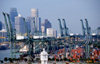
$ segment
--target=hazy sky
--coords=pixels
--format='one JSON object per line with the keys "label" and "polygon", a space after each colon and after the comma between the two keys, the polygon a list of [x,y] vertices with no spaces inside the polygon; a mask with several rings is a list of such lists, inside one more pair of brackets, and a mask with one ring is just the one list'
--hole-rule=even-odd
{"label": "hazy sky", "polygon": [[42,19],[42,23],[44,20],[45,19],[47,19],[52,23],[53,27],[59,31],[59,27],[57,19],[60,18],[64,18],[66,19],[66,23],[70,30],[70,32],[76,33],[80,33],[82,32],[80,19],[84,19],[87,18],[89,22],[89,24],[92,28],[92,30],[93,30],[100,26],[100,0],[0,0],[0,20],[3,21],[3,16],[1,12],[3,12],[1,11],[8,12],[9,14],[10,8],[17,8],[18,12],[19,13],[24,17],[30,16],[31,14],[31,8],[35,8],[39,10],[39,15]]}

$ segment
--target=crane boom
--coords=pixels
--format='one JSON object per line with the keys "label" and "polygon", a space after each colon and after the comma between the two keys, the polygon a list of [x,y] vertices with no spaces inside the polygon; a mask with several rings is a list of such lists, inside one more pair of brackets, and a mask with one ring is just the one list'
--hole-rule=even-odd
{"label": "crane boom", "polygon": [[83,22],[83,21],[84,20],[80,19],[82,26],[83,37],[84,35],[85,37],[85,28]]}
{"label": "crane boom", "polygon": [[86,23],[86,29],[87,35],[90,35],[90,29],[87,19],[85,19]]}
{"label": "crane boom", "polygon": [[62,38],[64,36],[63,33],[63,29],[61,24],[61,20],[59,19],[58,18],[59,23],[60,33]]}
{"label": "crane boom", "polygon": [[10,19],[10,15],[7,13],[6,12],[8,19],[9,25],[10,29],[9,27],[10,33],[10,35],[11,41],[15,39],[16,38],[16,34],[12,27],[11,20]]}
{"label": "crane boom", "polygon": [[8,13],[6,13],[6,14],[8,18],[9,27],[10,33],[10,37],[11,41],[10,39],[11,43],[10,43],[11,55],[12,59],[14,56],[13,52],[16,50],[13,50],[15,47],[14,43],[16,38],[16,35],[13,30],[11,22],[10,17]]}
{"label": "crane boom", "polygon": [[6,26],[8,38],[10,42],[10,32],[7,21],[6,15],[3,11],[3,14]]}
{"label": "crane boom", "polygon": [[89,45],[90,41],[90,27],[89,27],[87,19],[85,19],[86,23],[86,34],[87,32],[86,37],[86,58],[89,58],[90,56],[90,51],[89,53],[90,47]]}
{"label": "crane boom", "polygon": [[66,25],[65,19],[61,19],[63,20],[64,30],[65,34],[64,32],[65,36],[68,36],[68,29]]}
{"label": "crane boom", "polygon": [[9,23],[10,30],[12,33],[12,27],[9,14],[7,14],[8,19]]}

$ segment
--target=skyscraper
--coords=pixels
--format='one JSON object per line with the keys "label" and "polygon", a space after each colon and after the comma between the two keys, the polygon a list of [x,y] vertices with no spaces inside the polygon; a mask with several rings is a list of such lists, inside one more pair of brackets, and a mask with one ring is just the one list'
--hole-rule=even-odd
{"label": "skyscraper", "polygon": [[41,27],[41,31],[44,35],[45,31],[44,22],[43,24],[42,22]]}
{"label": "skyscraper", "polygon": [[44,23],[42,23],[42,26],[44,26],[44,31],[42,32],[46,33],[47,28],[52,28],[52,26],[48,19],[45,19]]}
{"label": "skyscraper", "polygon": [[15,27],[15,17],[18,16],[17,9],[15,8],[11,8],[10,11],[10,15],[11,23],[14,30]]}
{"label": "skyscraper", "polygon": [[38,27],[39,32],[41,32],[41,18],[39,16],[39,25],[38,23],[39,27],[38,25],[39,29]]}
{"label": "skyscraper", "polygon": [[35,18],[33,17],[34,18],[30,17],[28,17],[27,16],[26,21],[28,27],[28,31],[30,31],[30,34],[33,35],[34,35],[34,24]]}
{"label": "skyscraper", "polygon": [[26,24],[29,32],[30,30],[31,32],[31,18],[29,17],[26,18]]}
{"label": "skyscraper", "polygon": [[31,16],[34,17],[38,17],[38,9],[33,9],[35,8],[31,9]]}
{"label": "skyscraper", "polygon": [[97,30],[97,35],[100,35],[100,27],[98,27]]}
{"label": "skyscraper", "polygon": [[2,30],[2,22],[0,20],[0,30]]}
{"label": "skyscraper", "polygon": [[24,19],[21,15],[17,15],[19,16],[15,17],[15,26],[16,32],[17,34],[21,34],[22,35],[26,33],[25,24]]}
{"label": "skyscraper", "polygon": [[47,36],[50,37],[57,37],[57,31],[55,29],[51,28],[47,28],[47,32],[46,30],[47,34]]}
{"label": "skyscraper", "polygon": [[31,17],[35,19],[33,19],[34,27],[34,32],[37,33],[39,32],[40,34],[41,30],[41,19],[38,14],[38,9],[31,9]]}

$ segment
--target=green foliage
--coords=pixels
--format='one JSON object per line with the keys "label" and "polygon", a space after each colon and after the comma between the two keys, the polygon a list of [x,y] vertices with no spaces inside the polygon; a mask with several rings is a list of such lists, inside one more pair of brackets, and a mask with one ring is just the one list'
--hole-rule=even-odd
{"label": "green foliage", "polygon": [[3,62],[3,60],[0,61],[2,64]]}
{"label": "green foliage", "polygon": [[5,56],[4,61],[8,61],[8,58],[6,57]]}

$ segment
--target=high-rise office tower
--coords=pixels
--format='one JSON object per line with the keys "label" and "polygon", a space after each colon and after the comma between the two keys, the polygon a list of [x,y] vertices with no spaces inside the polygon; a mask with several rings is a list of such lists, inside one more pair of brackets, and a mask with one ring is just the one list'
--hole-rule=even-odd
{"label": "high-rise office tower", "polygon": [[27,17],[26,20],[27,25],[28,27],[28,31],[30,31],[30,34],[33,35],[34,35],[34,21],[35,19],[31,17]]}
{"label": "high-rise office tower", "polygon": [[0,20],[0,30],[2,30],[2,22]]}
{"label": "high-rise office tower", "polygon": [[32,22],[34,23],[34,32],[37,33],[41,32],[41,19],[38,14],[39,14],[38,11],[38,9],[31,9],[31,17],[34,18]]}
{"label": "high-rise office tower", "polygon": [[46,33],[47,31],[47,36],[50,37],[57,37],[57,31],[55,29],[51,28],[47,28]]}
{"label": "high-rise office tower", "polygon": [[38,17],[38,9],[31,9],[31,16],[34,17]]}
{"label": "high-rise office tower", "polygon": [[39,20],[38,29],[40,33],[41,31],[41,18],[39,16]]}
{"label": "high-rise office tower", "polygon": [[45,30],[44,23],[41,23],[41,32],[44,33],[45,33]]}
{"label": "high-rise office tower", "polygon": [[47,28],[52,28],[52,26],[48,19],[45,19],[44,23],[41,25],[44,26],[44,31],[42,32],[46,33]]}
{"label": "high-rise office tower", "polygon": [[18,16],[17,9],[15,8],[11,8],[10,11],[10,15],[11,23],[14,30],[15,27],[15,17]]}
{"label": "high-rise office tower", "polygon": [[24,23],[24,19],[20,14],[16,17],[15,18],[15,26],[16,32],[17,34],[21,34],[22,35],[26,33],[25,22]]}
{"label": "high-rise office tower", "polygon": [[31,17],[27,17],[26,20],[26,24],[29,32],[30,30],[31,32]]}
{"label": "high-rise office tower", "polygon": [[100,35],[100,27],[98,27],[97,30],[97,35]]}

